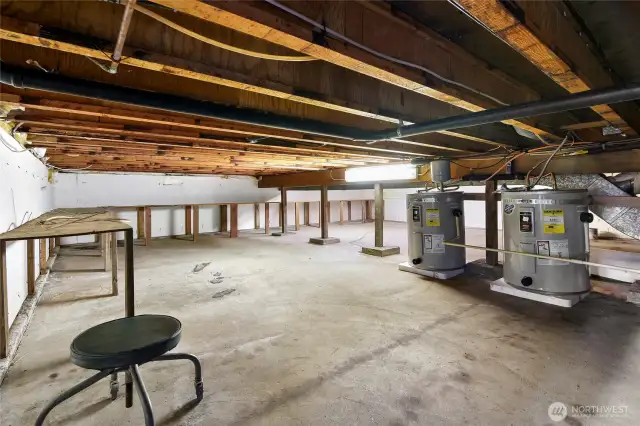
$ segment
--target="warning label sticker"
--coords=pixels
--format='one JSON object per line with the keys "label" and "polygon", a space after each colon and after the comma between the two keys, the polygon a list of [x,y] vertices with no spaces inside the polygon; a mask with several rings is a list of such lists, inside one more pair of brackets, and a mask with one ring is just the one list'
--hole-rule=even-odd
{"label": "warning label sticker", "polygon": [[426,225],[429,226],[440,226],[439,208],[427,208],[426,211]]}
{"label": "warning label sticker", "polygon": [[[554,257],[569,258],[569,243],[567,239],[561,240],[538,240],[536,243],[537,249],[537,253],[541,255],[551,256]],[[570,263],[568,262],[558,260],[544,259],[538,258],[537,261],[538,265],[566,265]]]}
{"label": "warning label sticker", "polygon": [[444,253],[445,251],[444,238],[444,234],[423,234],[423,253]]}
{"label": "warning label sticker", "polygon": [[565,232],[564,218],[563,209],[554,209],[550,210],[543,210],[543,233],[548,234],[564,234]]}

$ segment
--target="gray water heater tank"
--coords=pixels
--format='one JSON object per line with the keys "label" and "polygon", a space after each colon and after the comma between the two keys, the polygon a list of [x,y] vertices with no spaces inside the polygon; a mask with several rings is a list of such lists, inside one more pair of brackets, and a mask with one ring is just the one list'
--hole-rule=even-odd
{"label": "gray water heater tank", "polygon": [[[503,219],[503,241],[505,250],[540,254],[555,257],[568,258],[588,261],[589,250],[588,231],[588,223],[594,218],[588,211],[589,196],[586,189],[564,190],[508,191],[502,193]],[[559,296],[580,294],[589,292],[591,288],[588,266],[555,260],[505,253],[504,264],[504,278],[507,283],[522,290]]]}
{"label": "gray water heater tank", "polygon": [[443,241],[452,241],[461,244],[465,244],[464,211],[463,192],[457,191],[419,191],[417,194],[407,194],[407,214],[408,248],[409,263],[416,268],[432,271],[445,271],[463,268],[466,262],[465,248],[445,246]]}

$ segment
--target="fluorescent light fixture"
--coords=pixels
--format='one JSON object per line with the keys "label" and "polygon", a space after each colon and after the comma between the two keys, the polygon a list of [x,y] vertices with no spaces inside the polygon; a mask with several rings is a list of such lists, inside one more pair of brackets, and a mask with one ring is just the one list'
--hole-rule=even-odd
{"label": "fluorescent light fixture", "polygon": [[372,182],[394,180],[416,179],[417,175],[417,169],[415,165],[407,164],[396,164],[392,165],[374,166],[368,167],[348,168],[345,172],[345,180],[348,182]]}

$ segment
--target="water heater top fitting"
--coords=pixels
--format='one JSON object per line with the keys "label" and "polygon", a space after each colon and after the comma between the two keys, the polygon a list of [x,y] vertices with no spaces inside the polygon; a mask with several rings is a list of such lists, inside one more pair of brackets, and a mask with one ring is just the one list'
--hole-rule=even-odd
{"label": "water heater top fitting", "polygon": [[430,170],[432,181],[440,186],[451,179],[450,165],[450,161],[445,159],[440,160],[435,160],[430,163]]}

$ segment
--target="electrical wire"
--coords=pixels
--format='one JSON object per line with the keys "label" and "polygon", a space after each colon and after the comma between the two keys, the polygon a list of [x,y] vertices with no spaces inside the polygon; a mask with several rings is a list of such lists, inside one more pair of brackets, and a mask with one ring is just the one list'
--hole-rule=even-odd
{"label": "electrical wire", "polygon": [[509,155],[507,155],[503,157],[498,161],[488,166],[478,167],[471,167],[460,164],[452,160],[450,160],[451,163],[470,170],[471,171],[487,169],[496,166],[506,159]]}
{"label": "electrical wire", "polygon": [[535,183],[531,186],[529,187],[531,188],[535,187],[540,181],[546,170],[550,162],[557,153],[564,145],[567,141],[569,136],[567,133],[567,135],[563,140],[557,147],[553,152],[547,159],[538,178]]}
{"label": "electrical wire", "polygon": [[491,100],[503,106],[509,105],[508,104],[488,94],[456,81],[447,78],[423,66],[396,58],[377,51],[351,39],[321,24],[274,0],[263,0],[268,3],[304,21],[318,29],[358,48],[374,55],[380,58],[409,67],[420,70],[446,83],[460,87]]}
{"label": "electrical wire", "polygon": [[[28,148],[17,149],[7,143],[4,138],[0,135],[0,140],[5,147],[11,152],[14,153],[20,153],[31,150]],[[13,137],[13,134],[15,130],[15,127],[11,132],[11,136]],[[19,126],[23,123],[19,123],[16,127],[21,127]]]}
{"label": "electrical wire", "polygon": [[136,4],[134,7],[135,10],[172,28],[186,35],[199,40],[210,45],[236,53],[256,58],[270,60],[294,62],[299,62],[314,61],[319,59],[307,55],[303,56],[275,55],[257,52],[229,45],[224,43],[204,36],[179,25],[174,22],[143,7]]}

